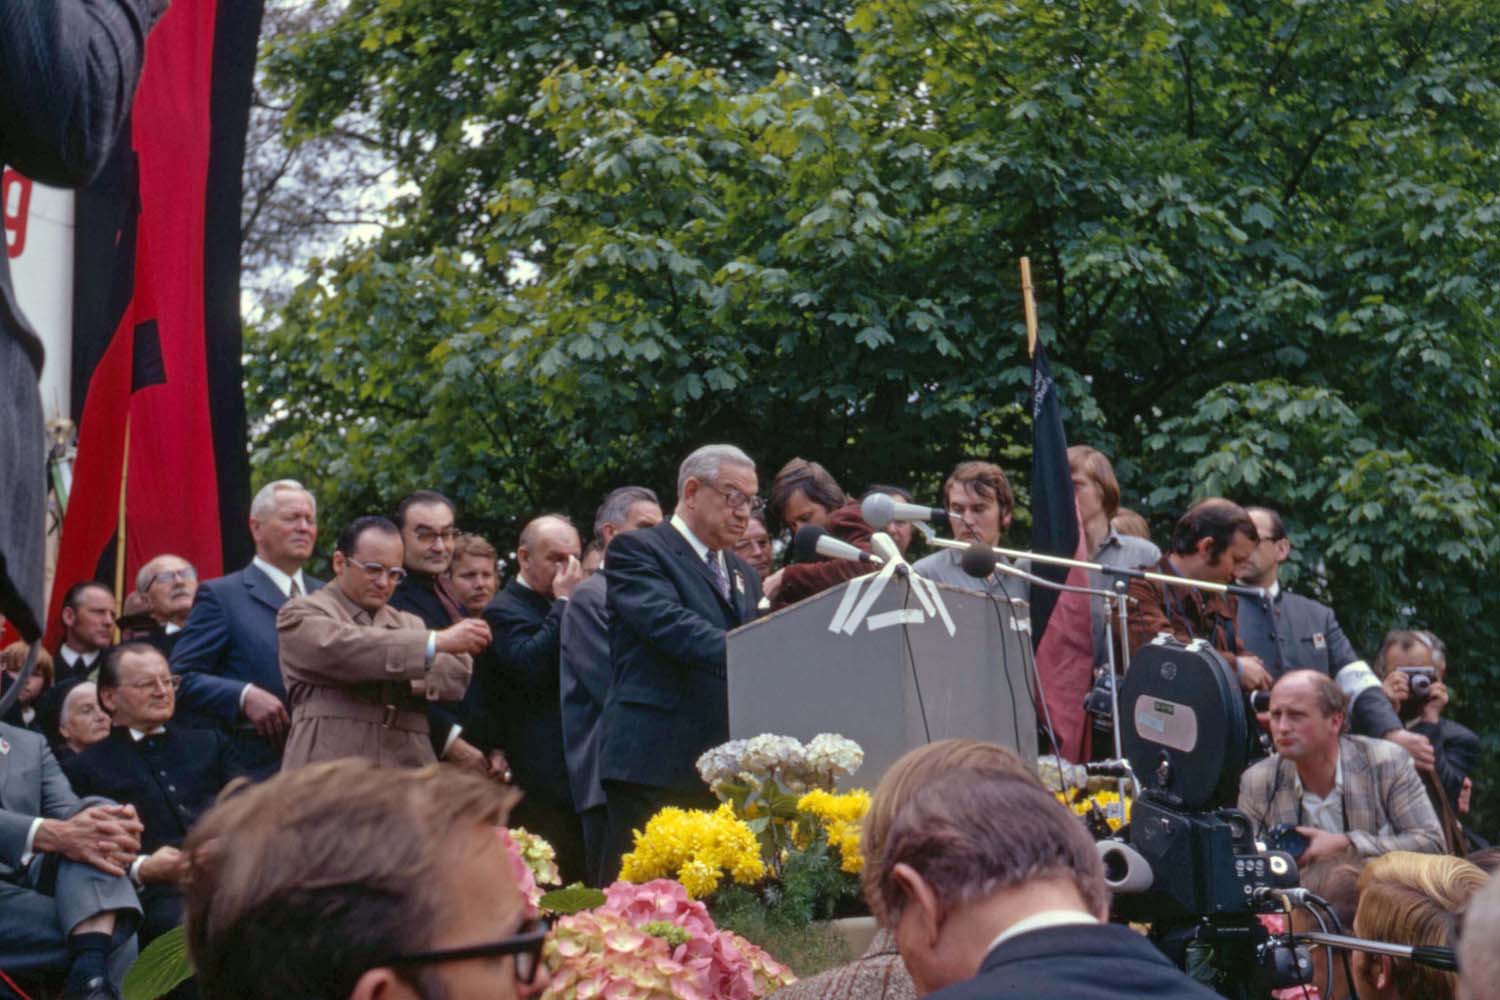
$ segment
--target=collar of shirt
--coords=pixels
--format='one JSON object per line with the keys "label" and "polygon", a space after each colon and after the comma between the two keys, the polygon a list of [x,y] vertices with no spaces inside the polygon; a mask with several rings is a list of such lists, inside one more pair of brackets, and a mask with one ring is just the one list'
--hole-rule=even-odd
{"label": "collar of shirt", "polygon": [[284,596],[290,597],[292,581],[295,580],[302,595],[307,595],[307,590],[300,567],[294,575],[289,575],[257,556],[253,558],[253,564],[268,576]]}
{"label": "collar of shirt", "polygon": [[[675,512],[671,518],[671,524],[691,545],[701,562],[706,562],[710,551],[709,547],[698,538],[680,517]],[[716,553],[722,565],[722,553]]]}
{"label": "collar of shirt", "polygon": [[1065,909],[1052,909],[1038,912],[1013,923],[998,935],[989,945],[986,954],[991,953],[1004,942],[1012,938],[1031,931],[1058,926],[1099,924],[1098,920],[1092,915],[1079,910]]}
{"label": "collar of shirt", "polygon": [[70,668],[76,668],[79,663],[86,667],[91,667],[99,654],[97,650],[87,653],[83,653],[73,649],[64,643],[59,649],[59,655]]}
{"label": "collar of shirt", "polygon": [[167,622],[164,627],[164,634],[168,635],[172,635],[182,631],[183,626],[171,622]]}
{"label": "collar of shirt", "polygon": [[133,742],[139,742],[148,736],[161,735],[166,733],[165,726],[159,725],[146,732],[134,727],[129,727],[129,732]]}
{"label": "collar of shirt", "polygon": [[1342,809],[1343,805],[1342,756],[1341,751],[1336,763],[1334,786],[1326,796],[1319,796],[1309,792],[1304,787],[1298,773],[1294,770],[1294,790],[1303,807],[1307,824],[1331,832],[1341,832],[1343,827]]}
{"label": "collar of shirt", "polygon": [[1280,598],[1281,590],[1279,580],[1273,582],[1269,588],[1266,588],[1270,600],[1274,602]]}

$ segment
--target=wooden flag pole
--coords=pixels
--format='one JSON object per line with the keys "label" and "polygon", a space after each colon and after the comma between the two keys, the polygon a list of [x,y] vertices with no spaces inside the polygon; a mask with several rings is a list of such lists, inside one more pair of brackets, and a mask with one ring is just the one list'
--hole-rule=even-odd
{"label": "wooden flag pole", "polygon": [[122,466],[120,472],[120,491],[118,513],[114,587],[117,598],[116,623],[114,630],[114,642],[118,644],[121,640],[121,632],[118,622],[123,613],[125,595],[124,584],[126,553],[126,507],[130,436],[130,416],[127,411],[124,433],[124,445]]}
{"label": "wooden flag pole", "polygon": [[1037,321],[1036,308],[1030,266],[1029,257],[1023,256],[1020,260],[1020,267],[1024,315],[1027,334],[1028,356],[1035,357],[1037,338]]}

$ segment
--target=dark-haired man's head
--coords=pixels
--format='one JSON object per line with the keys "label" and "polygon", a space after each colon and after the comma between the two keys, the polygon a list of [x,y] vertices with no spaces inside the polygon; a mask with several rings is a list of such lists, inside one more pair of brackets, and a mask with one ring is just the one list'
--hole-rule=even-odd
{"label": "dark-haired man's head", "polygon": [[65,594],[61,614],[64,630],[64,643],[78,653],[91,653],[108,647],[112,643],[116,608],[114,596],[108,587],[95,581],[84,581],[71,586]]}
{"label": "dark-haired man's head", "polygon": [[1003,471],[997,464],[981,461],[966,461],[957,465],[943,486],[943,497],[955,539],[991,546],[997,545],[1013,519],[1014,493]]}
{"label": "dark-haired man's head", "polygon": [[148,731],[169,721],[174,714],[176,681],[163,654],[154,647],[142,642],[131,642],[112,648],[101,662],[97,680],[99,703],[115,725]]}
{"label": "dark-haired man's head", "polygon": [[810,524],[827,528],[832,514],[847,502],[847,497],[835,478],[819,463],[794,457],[779,470],[773,481],[770,492],[769,511],[771,516],[793,531]]}
{"label": "dark-haired man's head", "polygon": [[1207,582],[1232,583],[1258,544],[1259,536],[1255,524],[1243,508],[1229,500],[1216,497],[1198,501],[1176,522],[1171,541],[1172,563],[1182,575]]}
{"label": "dark-haired man's head", "polygon": [[772,540],[768,531],[763,513],[751,514],[748,526],[744,534],[734,547],[734,551],[751,566],[760,580],[764,581],[772,572],[773,556]]}
{"label": "dark-haired man's head", "polygon": [[403,544],[404,566],[408,571],[436,577],[447,571],[452,563],[454,543],[460,533],[455,526],[456,511],[451,501],[441,494],[430,490],[418,490],[402,499],[396,509],[395,522],[400,531]]}
{"label": "dark-haired man's head", "polygon": [[1281,517],[1277,512],[1266,507],[1250,506],[1245,509],[1257,529],[1258,541],[1236,575],[1237,579],[1245,585],[1269,588],[1278,581],[1280,565],[1289,557],[1291,545]]}
{"label": "dark-haired man's head", "polygon": [[385,606],[395,588],[406,575],[403,565],[404,550],[401,532],[393,522],[382,516],[362,516],[351,522],[339,536],[332,559],[333,572],[340,590],[355,604],[372,615]]}
{"label": "dark-haired man's head", "polygon": [[[899,502],[914,503],[914,495],[911,490],[901,486],[888,484],[870,484],[861,495],[861,501],[879,493]],[[913,537],[914,527],[912,522],[899,520],[890,522],[884,530],[895,542],[900,552],[905,556]]]}
{"label": "dark-haired man's head", "polygon": [[921,996],[974,976],[997,936],[1019,921],[1045,911],[1069,910],[1098,920],[1106,916],[1109,898],[1103,868],[1091,837],[1077,818],[1029,777],[972,770],[959,770],[939,775],[913,792],[896,810],[878,855],[868,860],[877,866],[880,921],[894,932],[904,961]]}

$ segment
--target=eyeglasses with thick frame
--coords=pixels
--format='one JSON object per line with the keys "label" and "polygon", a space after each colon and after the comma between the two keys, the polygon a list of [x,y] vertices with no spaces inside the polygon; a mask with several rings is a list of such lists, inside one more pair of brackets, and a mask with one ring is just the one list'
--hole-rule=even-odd
{"label": "eyeglasses with thick frame", "polygon": [[734,488],[723,488],[714,483],[707,482],[703,484],[724,497],[726,503],[732,510],[747,507],[750,513],[755,514],[763,513],[766,508],[766,501],[758,496],[749,496]]}
{"label": "eyeglasses with thick frame", "polygon": [[541,955],[550,926],[548,920],[532,920],[524,924],[518,933],[498,941],[445,949],[399,954],[380,964],[389,965],[420,965],[513,955],[516,981],[523,986],[533,984],[541,962]]}
{"label": "eyeglasses with thick frame", "polygon": [[180,582],[186,582],[197,579],[196,570],[189,565],[175,570],[159,572],[152,577],[148,584],[148,588],[163,584],[170,584]]}
{"label": "eyeglasses with thick frame", "polygon": [[451,546],[462,533],[458,527],[452,527],[440,530],[436,530],[423,526],[415,529],[414,533],[415,537],[420,544],[427,545],[440,538],[447,544]]}

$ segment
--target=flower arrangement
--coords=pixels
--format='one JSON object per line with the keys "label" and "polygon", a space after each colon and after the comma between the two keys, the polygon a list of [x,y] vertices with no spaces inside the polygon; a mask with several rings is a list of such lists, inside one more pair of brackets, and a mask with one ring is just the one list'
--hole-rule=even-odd
{"label": "flower arrangement", "polygon": [[622,859],[621,879],[627,882],[642,883],[662,878],[674,878],[680,881],[692,899],[705,899],[715,892],[726,875],[738,884],[751,885],[764,878],[766,871],[759,841],[748,825],[736,816],[730,805],[724,804],[712,812],[667,807],[653,816],[642,833],[637,836],[634,849]]}
{"label": "flower arrangement", "polygon": [[607,889],[603,906],[561,918],[543,949],[552,978],[543,1000],[568,1000],[605,996],[622,1000],[712,1000],[757,1000],[796,980],[790,970],[735,933],[717,928],[703,903],[691,899],[681,884],[660,878],[638,886],[619,881]]}
{"label": "flower arrangement", "polygon": [[510,858],[513,874],[523,895],[527,899],[531,911],[536,913],[543,899],[542,885],[553,886],[560,884],[560,875],[556,866],[554,848],[544,839],[530,833],[521,827],[499,827],[498,832]]}

